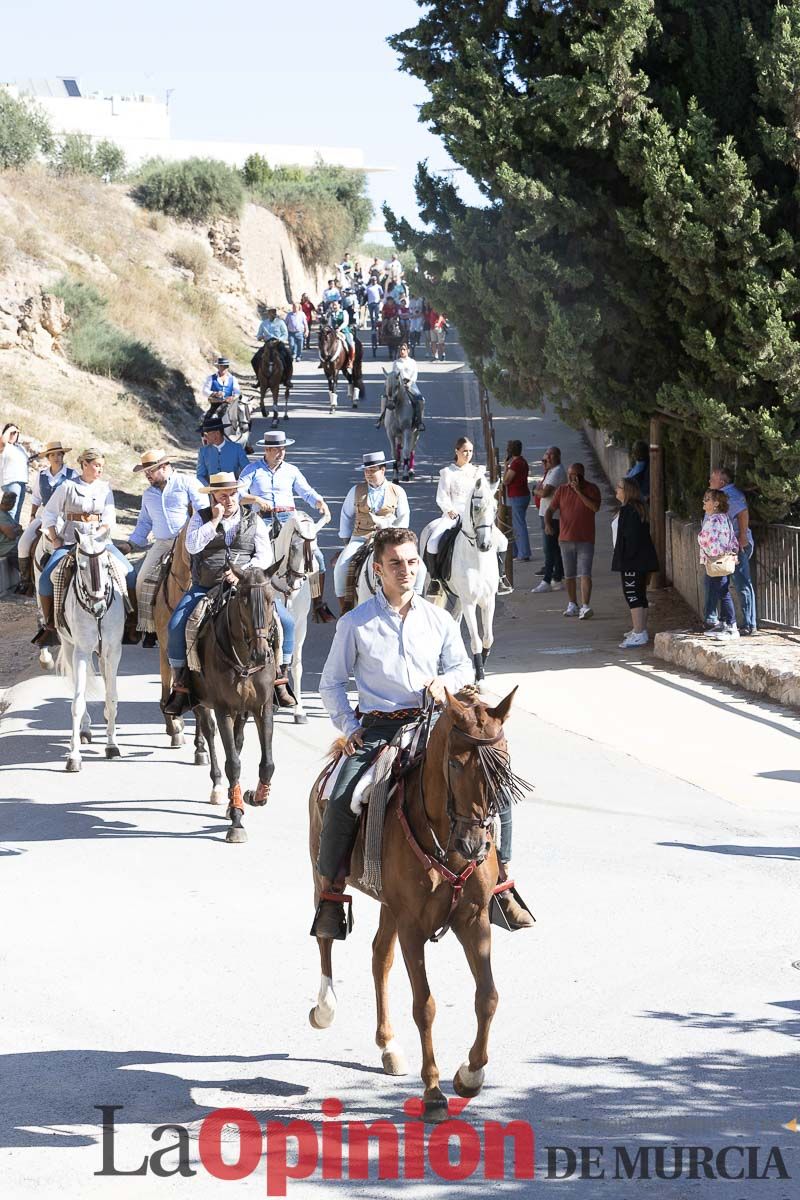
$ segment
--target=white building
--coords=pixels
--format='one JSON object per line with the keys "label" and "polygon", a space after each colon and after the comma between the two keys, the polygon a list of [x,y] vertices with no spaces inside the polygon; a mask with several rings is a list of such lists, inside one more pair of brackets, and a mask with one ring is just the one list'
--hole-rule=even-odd
{"label": "white building", "polygon": [[171,139],[168,104],[148,95],[84,95],[76,77],[60,77],[56,79],[25,79],[12,84],[0,84],[15,98],[30,97],[46,113],[55,134],[84,134],[96,141],[107,139],[122,147],[128,165],[135,166],[146,158],[159,157],[169,160],[183,160],[193,157],[217,159],[240,168],[251,154],[261,154],[271,166],[288,165],[313,166],[318,159],[331,164],[364,170],[364,154],[360,149],[346,147],[282,145],[274,144]]}

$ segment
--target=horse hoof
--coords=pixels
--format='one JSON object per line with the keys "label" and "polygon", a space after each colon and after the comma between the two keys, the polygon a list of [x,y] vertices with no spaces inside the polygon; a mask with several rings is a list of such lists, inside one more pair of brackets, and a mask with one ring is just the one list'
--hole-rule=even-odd
{"label": "horse hoof", "polygon": [[226,790],[223,786],[215,787],[212,788],[210,799],[210,803],[215,805],[222,804],[226,797]]}
{"label": "horse hoof", "polygon": [[226,842],[234,844],[235,843],[245,843],[248,839],[246,830],[242,827],[230,827],[226,834]]}
{"label": "horse hoof", "polygon": [[408,474],[406,478],[409,480],[413,480],[415,476],[415,474],[414,470],[409,470]]}
{"label": "horse hoof", "polygon": [[308,719],[306,713],[302,713],[298,714],[295,714],[293,719],[295,724],[304,724],[308,723]]}
{"label": "horse hoof", "polygon": [[402,1051],[393,1051],[388,1049],[383,1051],[382,1056],[382,1064],[384,1072],[388,1075],[397,1076],[404,1076],[408,1074],[408,1066],[407,1061]]}
{"label": "horse hoof", "polygon": [[69,758],[66,763],[66,771],[72,773],[78,773],[81,769],[81,764],[80,760]]}
{"label": "horse hoof", "polygon": [[329,411],[329,415],[334,415],[334,414],[336,410],[334,406],[330,406]]}
{"label": "horse hoof", "polygon": [[426,1099],[424,1102],[424,1121],[427,1123],[436,1124],[441,1123],[447,1120],[449,1115],[447,1099],[443,1095],[432,1099]]}
{"label": "horse hoof", "polygon": [[183,747],[185,740],[183,735],[179,733],[175,733],[171,735],[170,748],[173,749]]}
{"label": "horse hoof", "polygon": [[105,749],[105,757],[110,760],[121,757],[120,748],[114,745],[108,745]]}
{"label": "horse hoof", "polygon": [[207,766],[209,762],[208,755],[202,752],[195,752],[194,757],[194,765],[199,766]]}
{"label": "horse hoof", "polygon": [[454,1090],[459,1097],[467,1099],[477,1096],[480,1092],[483,1086],[485,1074],[482,1068],[474,1072],[470,1070],[468,1063],[463,1063],[457,1071],[453,1081]]}
{"label": "horse hoof", "polygon": [[79,736],[81,744],[91,744],[92,740],[92,736],[90,731],[81,731]]}
{"label": "horse hoof", "polygon": [[317,1010],[315,1005],[309,1012],[309,1022],[314,1029],[321,1030],[328,1028],[333,1022],[334,1018],[332,1014],[329,1019],[323,1022],[318,1019],[316,1014]]}

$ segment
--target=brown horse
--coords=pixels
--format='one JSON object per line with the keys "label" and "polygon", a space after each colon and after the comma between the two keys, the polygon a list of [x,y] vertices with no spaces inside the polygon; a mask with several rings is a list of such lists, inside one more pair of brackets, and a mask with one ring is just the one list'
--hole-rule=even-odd
{"label": "brown horse", "polygon": [[335,413],[337,406],[337,388],[339,371],[343,373],[348,382],[352,408],[357,410],[359,400],[365,393],[362,370],[363,356],[363,343],[354,335],[355,353],[351,370],[347,366],[347,351],[336,330],[329,326],[321,325],[318,342],[320,359],[319,365],[324,371],[328,384],[330,414]]}
{"label": "brown horse", "polygon": [[[176,537],[168,572],[156,595],[154,605],[154,619],[157,630],[160,659],[161,695],[160,705],[162,713],[170,693],[171,681],[171,669],[167,655],[168,625],[174,609],[191,583],[191,561],[185,546],[186,526]],[[167,732],[171,739],[171,749],[184,746],[184,718],[164,714]],[[213,790],[211,796],[211,803],[222,803],[224,793],[221,787],[221,772],[217,763],[212,739],[211,746]],[[194,765],[208,765],[209,757],[199,722],[196,722],[194,743],[195,747]]]}
{"label": "brown horse", "polygon": [[[377,1003],[376,1039],[386,1074],[407,1074],[404,1055],[395,1038],[388,1011],[388,977],[398,936],[413,994],[413,1015],[421,1037],[425,1120],[440,1121],[447,1117],[447,1100],[439,1086],[439,1072],[434,1055],[432,1035],[435,1005],[425,970],[425,941],[436,940],[451,926],[463,948],[475,981],[476,1039],[454,1078],[454,1090],[464,1098],[480,1093],[488,1060],[489,1030],[498,1000],[491,969],[491,932],[489,908],[498,877],[498,862],[493,837],[493,819],[501,805],[517,798],[526,785],[511,774],[503,727],[513,700],[514,691],[493,709],[483,705],[476,696],[463,692],[450,697],[423,751],[399,777],[397,789],[389,801],[383,835],[379,927],[373,943],[372,969]],[[333,1022],[337,1002],[332,985],[332,940],[318,939],[323,978],[317,1003],[308,1016],[314,1029],[326,1028]],[[310,848],[317,904],[321,890],[316,865],[324,807],[317,796],[325,771],[315,783],[310,796]],[[363,821],[350,862],[349,883],[358,888],[363,862]]]}
{"label": "brown horse", "polygon": [[[225,749],[225,770],[229,784],[227,817],[232,821],[225,840],[232,843],[246,842],[247,834],[242,824],[243,802],[259,807],[267,804],[274,767],[272,756],[273,719],[273,697],[276,674],[274,655],[270,646],[274,612],[274,595],[268,580],[280,567],[279,561],[265,571],[256,567],[242,568],[230,566],[239,583],[202,628],[196,645],[201,670],[190,675],[196,715],[211,752],[214,740],[214,715]],[[257,788],[242,795],[240,784],[240,759],[247,715],[253,716],[259,735],[261,755]]]}
{"label": "brown horse", "polygon": [[276,428],[279,420],[279,394],[281,386],[284,385],[284,419],[289,419],[288,404],[293,376],[293,361],[288,353],[286,368],[279,349],[280,342],[272,338],[266,345],[257,351],[251,362],[258,383],[262,416],[266,419],[268,415],[265,400],[266,393],[270,392],[272,396],[272,428]]}

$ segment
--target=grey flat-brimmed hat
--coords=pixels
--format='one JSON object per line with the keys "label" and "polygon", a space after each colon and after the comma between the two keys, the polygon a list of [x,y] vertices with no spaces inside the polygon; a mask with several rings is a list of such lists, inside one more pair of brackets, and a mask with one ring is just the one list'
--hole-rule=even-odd
{"label": "grey flat-brimmed hat", "polygon": [[384,451],[377,451],[362,454],[362,468],[365,469],[391,465],[390,461],[386,459]]}
{"label": "grey flat-brimmed hat", "polygon": [[295,440],[287,438],[283,430],[275,430],[266,432],[263,438],[259,439],[258,445],[263,445],[265,449],[270,448],[285,448],[295,444]]}

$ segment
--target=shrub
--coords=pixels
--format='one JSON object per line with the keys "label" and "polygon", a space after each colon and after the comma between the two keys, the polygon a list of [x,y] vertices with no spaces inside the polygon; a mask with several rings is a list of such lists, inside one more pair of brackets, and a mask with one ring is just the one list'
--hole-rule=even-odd
{"label": "shrub", "polygon": [[301,256],[307,264],[331,262],[346,249],[348,243],[356,243],[367,229],[373,211],[371,202],[365,194],[367,177],[364,172],[318,163],[314,168],[286,167],[276,168],[251,187],[253,199],[277,215],[287,226],[297,242]]}
{"label": "shrub", "polygon": [[177,266],[192,271],[196,284],[204,277],[209,267],[211,259],[210,252],[200,243],[190,238],[184,238],[175,244],[169,253],[170,260]]}
{"label": "shrub", "polygon": [[242,179],[239,172],[216,160],[193,158],[182,162],[153,162],[145,164],[140,173],[140,178],[132,193],[134,199],[148,209],[159,211],[171,216],[193,221],[208,221],[220,215],[234,217],[238,215],[244,199]]}
{"label": "shrub", "polygon": [[46,153],[51,151],[53,144],[52,130],[44,113],[33,104],[25,100],[15,100],[6,92],[0,89],[0,169],[24,167],[35,159],[39,152]]}
{"label": "shrub", "polygon": [[79,367],[93,374],[111,376],[155,387],[165,379],[165,366],[150,347],[125,333],[109,321],[105,315],[107,301],[93,285],[63,276],[53,288],[54,293],[62,297],[68,314],[73,319],[67,337],[69,357]]}
{"label": "shrub", "polygon": [[121,177],[125,170],[125,154],[119,146],[109,140],[103,139],[95,146],[90,136],[82,133],[68,133],[57,142],[50,161],[52,167],[60,176],[73,175],[89,175],[112,181]]}
{"label": "shrub", "polygon": [[242,169],[242,175],[245,185],[249,187],[257,187],[270,181],[273,176],[273,171],[266,159],[256,152],[247,158]]}

